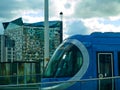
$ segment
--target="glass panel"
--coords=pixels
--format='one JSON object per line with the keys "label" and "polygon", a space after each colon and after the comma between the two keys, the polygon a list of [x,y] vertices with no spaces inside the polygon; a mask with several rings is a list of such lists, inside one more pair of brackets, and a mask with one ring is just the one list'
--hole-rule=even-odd
{"label": "glass panel", "polygon": [[17,84],[17,63],[11,63],[12,67],[11,71],[12,75],[11,73],[12,77],[11,78],[12,82],[10,83]]}
{"label": "glass panel", "polygon": [[36,76],[35,67],[35,63],[26,63],[26,74],[27,78],[26,76],[27,80],[26,78],[27,82],[28,83],[32,83],[36,82]]}
{"label": "glass panel", "polygon": [[74,45],[70,43],[66,43],[60,47],[55,53],[51,59],[49,64],[48,65],[48,66],[45,73],[45,77],[69,77],[75,75],[78,71],[82,65],[83,61],[83,58],[80,50]]}
{"label": "glass panel", "polygon": [[40,82],[41,80],[41,69],[40,62],[36,62],[38,63],[35,63],[35,67],[36,75],[36,82]]}
{"label": "glass panel", "polygon": [[0,63],[0,70],[1,68],[0,75],[0,82],[1,86],[3,84],[22,84],[31,83],[40,82],[41,77],[40,74],[40,63],[36,62],[31,63],[33,62],[26,63],[24,62],[17,62],[15,63]]}
{"label": "glass panel", "polygon": [[0,84],[10,84],[11,80],[10,76],[10,72],[11,66],[10,68],[10,63],[1,63],[0,68],[1,70],[0,77],[1,75],[0,80]]}
{"label": "glass panel", "polygon": [[31,82],[32,83],[36,82],[36,76],[35,67],[35,63],[31,63],[31,68],[30,66],[31,70],[30,74],[31,73],[30,75],[32,79]]}
{"label": "glass panel", "polygon": [[18,63],[18,80],[19,84],[23,84],[24,82],[24,63]]}
{"label": "glass panel", "polygon": [[[98,58],[99,56],[98,61],[98,68],[99,78],[112,77],[113,75],[113,68],[112,70],[113,66],[112,63],[113,65],[112,60],[113,60],[112,57],[112,53],[99,53],[98,56],[99,54]],[[99,80],[99,90],[114,90],[112,89],[113,87],[113,80],[111,79],[106,79],[102,80]]]}
{"label": "glass panel", "polygon": [[120,52],[118,52],[118,71],[120,77]]}
{"label": "glass panel", "polygon": [[100,73],[104,74],[104,77],[111,77],[112,76],[112,72],[111,61],[111,55],[107,54],[100,54],[99,58],[100,66]]}

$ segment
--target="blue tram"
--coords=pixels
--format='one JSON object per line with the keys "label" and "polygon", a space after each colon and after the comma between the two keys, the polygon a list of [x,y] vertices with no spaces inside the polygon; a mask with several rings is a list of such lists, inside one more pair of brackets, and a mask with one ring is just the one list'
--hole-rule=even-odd
{"label": "blue tram", "polygon": [[57,82],[66,81],[61,83],[44,84],[42,85],[42,89],[45,90],[120,90],[120,44],[120,33],[106,32],[107,33],[95,32],[89,35],[75,35],[70,37],[63,41],[63,43],[58,47],[50,60],[47,67],[45,71],[45,76],[42,80],[43,84],[45,82]]}

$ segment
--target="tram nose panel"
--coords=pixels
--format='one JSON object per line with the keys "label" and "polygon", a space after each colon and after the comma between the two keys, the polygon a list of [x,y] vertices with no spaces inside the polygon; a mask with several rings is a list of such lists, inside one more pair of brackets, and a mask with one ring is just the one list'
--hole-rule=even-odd
{"label": "tram nose panel", "polygon": [[[48,77],[50,78],[45,80],[48,80],[49,82],[58,81],[73,81],[73,80],[75,81],[80,80],[87,70],[87,69],[89,65],[89,56],[88,52],[86,48],[79,40],[75,39],[69,39],[65,41],[58,47],[50,60],[50,61],[46,69],[45,74],[46,77]],[[68,87],[69,87],[75,83],[64,83],[60,84],[58,83],[56,87],[56,90],[58,86],[60,89],[60,86],[64,88],[64,89]],[[49,85],[48,87],[50,87]]]}

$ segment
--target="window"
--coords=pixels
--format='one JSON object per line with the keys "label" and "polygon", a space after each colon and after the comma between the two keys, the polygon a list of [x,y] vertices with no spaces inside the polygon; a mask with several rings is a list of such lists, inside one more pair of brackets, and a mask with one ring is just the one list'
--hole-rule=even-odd
{"label": "window", "polygon": [[[113,66],[114,62],[113,61],[113,53],[111,52],[106,52],[102,53],[98,53],[98,76],[99,78],[104,77],[113,77],[114,76],[113,69],[114,71]],[[99,87],[99,90],[114,90],[114,79],[102,79],[104,80],[99,80],[99,85],[98,83]]]}
{"label": "window", "polygon": [[120,77],[120,52],[118,52],[118,71]]}
{"label": "window", "polygon": [[74,45],[70,43],[66,43],[60,47],[55,53],[51,59],[49,64],[47,68],[45,73],[45,77],[70,77],[75,75],[80,69],[82,65],[83,61],[83,57],[80,50]]}

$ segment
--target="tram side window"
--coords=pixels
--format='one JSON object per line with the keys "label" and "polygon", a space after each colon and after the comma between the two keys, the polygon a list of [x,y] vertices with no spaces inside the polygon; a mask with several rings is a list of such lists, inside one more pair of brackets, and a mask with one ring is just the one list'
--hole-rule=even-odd
{"label": "tram side window", "polygon": [[53,56],[45,72],[45,77],[70,77],[75,75],[80,69],[83,63],[83,57],[81,52],[78,47],[72,44],[68,43],[67,43],[63,45],[56,51],[56,52]]}
{"label": "tram side window", "polygon": [[79,70],[83,62],[82,54],[81,53],[77,47],[73,45],[67,50],[66,50],[62,56],[60,61],[57,67],[57,69],[55,73],[54,74],[55,77],[69,77],[75,75]]}
{"label": "tram side window", "polygon": [[70,50],[72,51],[66,52],[63,56],[63,57],[58,66],[58,68],[56,72],[55,76],[60,77],[65,77],[72,76],[77,73],[80,68],[80,67],[82,64],[82,56],[80,52],[75,49]]}
{"label": "tram side window", "polygon": [[118,71],[120,77],[120,52],[118,52]]}

